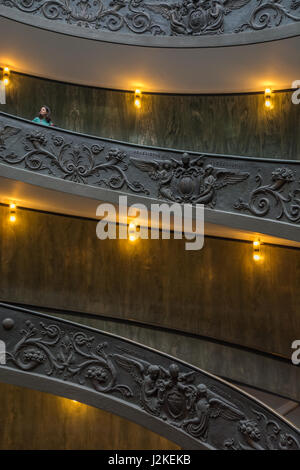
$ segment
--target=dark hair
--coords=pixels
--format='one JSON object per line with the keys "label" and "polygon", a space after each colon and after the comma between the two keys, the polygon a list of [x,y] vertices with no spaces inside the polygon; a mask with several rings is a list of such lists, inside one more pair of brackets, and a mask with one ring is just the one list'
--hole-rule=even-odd
{"label": "dark hair", "polygon": [[45,120],[49,123],[51,123],[51,111],[49,107],[45,105],[42,105],[40,109],[44,107],[45,108],[47,112],[46,116],[43,116],[39,111],[39,118],[41,119],[45,118]]}

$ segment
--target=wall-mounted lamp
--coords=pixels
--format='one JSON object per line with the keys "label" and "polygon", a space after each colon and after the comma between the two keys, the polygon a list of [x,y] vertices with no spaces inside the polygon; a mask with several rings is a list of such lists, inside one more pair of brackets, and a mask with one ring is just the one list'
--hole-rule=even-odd
{"label": "wall-mounted lamp", "polygon": [[265,106],[267,109],[271,109],[272,107],[272,90],[270,88],[266,88],[265,91],[264,96],[265,94]]}
{"label": "wall-mounted lamp", "polygon": [[8,67],[4,67],[3,72],[3,82],[6,87],[9,83],[10,79],[10,69]]}
{"label": "wall-mounted lamp", "polygon": [[14,223],[16,220],[16,204],[12,203],[9,206],[10,211],[9,214],[9,218],[10,222]]}
{"label": "wall-mounted lamp", "polygon": [[137,237],[136,236],[136,225],[132,222],[130,222],[128,227],[128,231],[129,239],[132,243],[133,242],[135,241]]}
{"label": "wall-mounted lamp", "polygon": [[256,262],[257,261],[261,260],[261,243],[259,239],[254,241],[253,242],[253,258]]}
{"label": "wall-mounted lamp", "polygon": [[134,103],[135,107],[139,109],[140,107],[141,109],[141,90],[137,89],[136,91],[135,89],[134,99]]}

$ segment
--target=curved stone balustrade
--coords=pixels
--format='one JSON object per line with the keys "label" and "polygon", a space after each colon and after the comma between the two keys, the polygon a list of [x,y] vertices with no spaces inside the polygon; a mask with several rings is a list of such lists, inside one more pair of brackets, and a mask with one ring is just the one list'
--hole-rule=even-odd
{"label": "curved stone balustrade", "polygon": [[205,221],[273,235],[300,241],[300,161],[273,160],[205,154],[185,153],[179,151],[141,146],[78,134],[61,129],[41,126],[26,120],[0,113],[0,175],[9,178],[52,189],[114,203],[118,201],[118,195],[126,194],[149,206],[151,202],[165,201],[173,203],[205,204]]}
{"label": "curved stone balustrade", "polygon": [[275,450],[300,450],[300,433],[294,426],[264,405],[235,387],[216,377],[176,359],[128,340],[74,323],[16,307],[0,304],[0,338],[6,347],[6,363],[0,362],[0,381],[27,387],[75,399],[119,415],[136,422],[188,449]]}
{"label": "curved stone balustrade", "polygon": [[84,1],[48,0],[0,0],[0,15],[38,27],[76,36],[104,41],[158,47],[202,47],[232,45],[261,42],[300,35],[300,4],[299,0],[221,0],[181,0],[177,2],[170,0],[156,2],[149,0],[88,0]]}

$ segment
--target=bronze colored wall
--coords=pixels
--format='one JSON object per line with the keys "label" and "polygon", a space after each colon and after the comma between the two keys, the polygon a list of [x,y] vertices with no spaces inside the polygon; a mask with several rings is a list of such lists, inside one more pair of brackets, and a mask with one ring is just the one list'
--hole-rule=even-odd
{"label": "bronze colored wall", "polygon": [[252,247],[250,243],[206,237],[204,248],[199,251],[185,251],[184,246],[185,240],[140,240],[132,244],[126,240],[110,240],[100,241],[96,236],[96,221],[47,214],[18,209],[16,224],[8,223],[8,207],[1,206],[0,211],[0,300],[77,311],[137,321],[207,336],[281,355],[290,358],[292,341],[298,338],[300,330],[300,251],[296,249],[263,245],[263,261],[255,263],[252,257]]}
{"label": "bronze colored wall", "polygon": [[43,103],[51,107],[55,124],[60,127],[76,131],[143,145],[150,145],[194,151],[271,158],[300,159],[300,134],[298,130],[300,119],[300,107],[291,103],[291,92],[273,93],[274,108],[266,111],[263,94],[221,95],[143,95],[141,111],[134,107],[132,93],[72,85],[12,73],[10,85],[7,89],[7,104],[0,106],[2,111],[29,119],[34,118]]}
{"label": "bronze colored wall", "polygon": [[136,424],[104,411],[67,399],[28,389],[0,383],[0,450],[7,450],[152,450],[178,450],[179,447],[166,439]]}

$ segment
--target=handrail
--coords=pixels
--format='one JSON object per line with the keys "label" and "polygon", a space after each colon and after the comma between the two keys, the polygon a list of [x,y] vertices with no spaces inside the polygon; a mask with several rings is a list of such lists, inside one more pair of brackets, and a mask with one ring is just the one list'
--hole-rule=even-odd
{"label": "handrail", "polygon": [[300,450],[300,433],[298,429],[274,411],[238,388],[204,371],[164,354],[129,340],[68,321],[25,309],[0,303],[0,338],[6,348],[6,363],[0,365],[0,381],[31,388],[75,399],[119,415],[136,422],[188,449],[276,450]]}
{"label": "handrail", "polygon": [[206,221],[224,225],[235,224],[240,228],[300,241],[300,161],[268,159],[190,152],[142,146],[91,136],[57,128],[44,126],[0,112],[0,175],[11,178],[71,193],[114,202],[121,193],[133,196],[148,204],[152,201],[160,201],[195,204],[204,204],[206,208]]}

